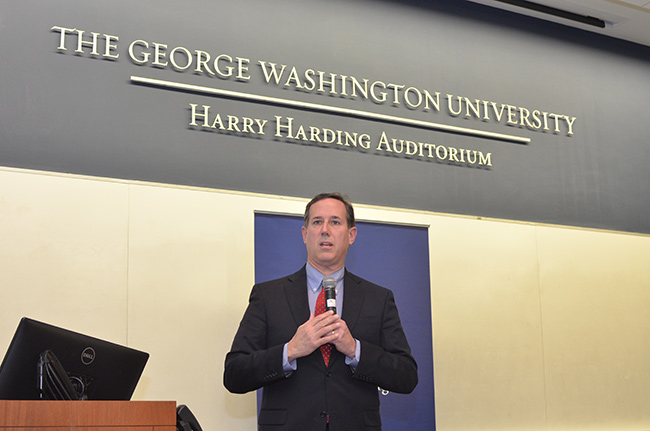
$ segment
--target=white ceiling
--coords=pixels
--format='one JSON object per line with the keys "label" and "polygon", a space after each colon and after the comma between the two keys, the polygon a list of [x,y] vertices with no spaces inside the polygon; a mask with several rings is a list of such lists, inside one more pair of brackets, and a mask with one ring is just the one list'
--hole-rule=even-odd
{"label": "white ceiling", "polygon": [[539,12],[534,11],[518,6],[511,5],[497,0],[468,0],[474,2],[515,12],[570,26],[645,45],[650,47],[650,0],[534,0],[530,2],[585,16],[590,16],[606,22],[605,28],[601,28]]}

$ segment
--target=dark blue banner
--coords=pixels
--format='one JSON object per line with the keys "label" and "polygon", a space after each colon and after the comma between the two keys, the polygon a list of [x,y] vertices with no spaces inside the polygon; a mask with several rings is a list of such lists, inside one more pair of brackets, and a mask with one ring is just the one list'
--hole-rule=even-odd
{"label": "dark blue banner", "polygon": [[[392,290],[395,296],[403,326],[418,365],[419,384],[411,395],[405,395],[380,392],[383,431],[400,431],[405,430],[430,431],[435,429],[435,424],[432,333],[428,242],[428,232],[426,228],[388,224],[357,222],[358,235],[347,256],[346,267],[355,274]],[[258,214],[255,218],[255,273],[256,283],[277,278],[293,273],[305,264],[307,257],[301,234],[302,217]]]}

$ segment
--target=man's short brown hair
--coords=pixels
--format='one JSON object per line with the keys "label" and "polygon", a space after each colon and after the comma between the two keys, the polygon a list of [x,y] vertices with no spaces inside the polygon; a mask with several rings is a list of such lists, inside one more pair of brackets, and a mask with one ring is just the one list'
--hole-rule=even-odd
{"label": "man's short brown hair", "polygon": [[304,225],[307,226],[309,222],[310,213],[310,209],[313,204],[321,200],[326,199],[335,199],[341,201],[345,205],[346,211],[346,217],[348,228],[351,228],[355,226],[355,221],[354,210],[350,202],[347,197],[337,192],[333,193],[321,193],[313,197],[306,207],[304,215]]}

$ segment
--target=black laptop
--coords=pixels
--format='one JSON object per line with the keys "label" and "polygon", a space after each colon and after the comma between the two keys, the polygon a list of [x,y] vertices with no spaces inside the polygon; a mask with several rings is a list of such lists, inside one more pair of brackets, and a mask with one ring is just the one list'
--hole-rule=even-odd
{"label": "black laptop", "polygon": [[[130,400],[150,354],[27,318],[22,318],[0,367],[0,399],[27,400],[50,399],[104,400]],[[63,389],[72,387],[74,391],[63,398],[54,397],[48,390],[62,383]]]}

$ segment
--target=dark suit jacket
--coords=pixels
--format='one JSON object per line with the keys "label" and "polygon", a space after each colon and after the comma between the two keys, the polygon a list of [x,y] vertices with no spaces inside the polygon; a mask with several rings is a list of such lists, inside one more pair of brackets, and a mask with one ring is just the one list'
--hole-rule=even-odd
{"label": "dark suit jacket", "polygon": [[297,371],[287,374],[282,370],[282,348],[293,336],[298,327],[309,319],[310,312],[308,303],[306,273],[304,266],[300,271],[287,277],[255,285],[250,296],[250,301],[225,362],[224,385],[230,392],[243,393],[263,388],[262,404],[258,420],[260,430],[323,431],[329,414],[329,431],[381,430],[378,387],[392,392],[411,393],[417,384],[417,366],[403,331],[392,291],[358,277],[346,271],[344,281],[344,297],[342,315],[352,335],[361,342],[361,353],[358,367],[354,370],[345,364],[345,356],[334,348],[329,367],[325,367],[319,348],[309,356],[297,359]]}

